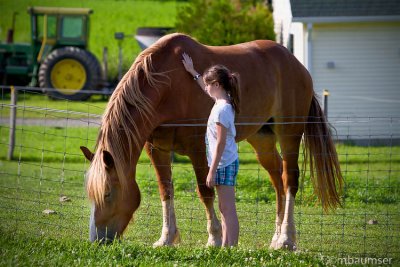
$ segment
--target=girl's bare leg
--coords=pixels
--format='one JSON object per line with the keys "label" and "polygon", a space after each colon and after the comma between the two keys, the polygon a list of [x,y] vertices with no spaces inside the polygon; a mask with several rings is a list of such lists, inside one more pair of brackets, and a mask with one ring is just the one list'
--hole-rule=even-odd
{"label": "girl's bare leg", "polygon": [[222,228],[223,232],[223,241],[222,246],[235,246],[238,244],[239,228],[239,224],[236,210],[235,197],[235,190],[234,186],[217,185],[219,186],[216,186],[218,194],[219,204],[223,226]]}
{"label": "girl's bare leg", "polygon": [[221,219],[222,235],[222,246],[226,246],[228,241],[227,240],[227,235],[225,220],[224,216],[223,216],[221,212]]}

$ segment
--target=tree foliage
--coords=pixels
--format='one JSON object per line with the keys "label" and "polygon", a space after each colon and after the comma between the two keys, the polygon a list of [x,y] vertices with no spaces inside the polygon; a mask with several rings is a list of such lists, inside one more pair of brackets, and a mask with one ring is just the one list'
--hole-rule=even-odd
{"label": "tree foliage", "polygon": [[230,45],[258,39],[266,39],[275,40],[274,28],[272,14],[268,7],[263,3],[259,1],[221,0],[192,0],[186,5],[178,9],[176,27],[177,31],[185,33],[192,36],[202,43],[209,45]]}

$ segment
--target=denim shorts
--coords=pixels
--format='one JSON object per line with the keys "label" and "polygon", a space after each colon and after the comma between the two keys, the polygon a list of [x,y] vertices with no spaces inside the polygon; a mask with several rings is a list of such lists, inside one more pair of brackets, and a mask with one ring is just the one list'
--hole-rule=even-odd
{"label": "denim shorts", "polygon": [[215,185],[220,185],[235,186],[236,184],[237,176],[239,168],[239,161],[237,158],[236,160],[227,166],[222,168],[217,169],[216,174],[215,181]]}

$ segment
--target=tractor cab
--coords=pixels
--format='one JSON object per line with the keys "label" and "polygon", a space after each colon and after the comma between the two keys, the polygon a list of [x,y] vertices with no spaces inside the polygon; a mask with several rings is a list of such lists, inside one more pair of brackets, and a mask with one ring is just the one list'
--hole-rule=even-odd
{"label": "tractor cab", "polygon": [[28,12],[31,16],[31,30],[32,46],[34,49],[34,54],[39,62],[45,57],[48,52],[56,48],[71,46],[77,47],[86,50],[88,45],[89,21],[89,16],[92,12],[92,9],[82,8],[69,8],[47,7],[28,7]]}

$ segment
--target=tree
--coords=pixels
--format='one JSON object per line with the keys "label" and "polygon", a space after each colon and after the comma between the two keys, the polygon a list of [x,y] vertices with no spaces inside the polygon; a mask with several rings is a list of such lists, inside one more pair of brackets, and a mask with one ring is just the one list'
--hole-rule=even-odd
{"label": "tree", "polygon": [[275,40],[274,28],[272,14],[268,7],[263,3],[259,1],[221,0],[192,0],[186,5],[182,7],[178,10],[176,26],[177,31],[191,35],[200,42],[209,45],[230,45],[258,39],[266,39]]}

